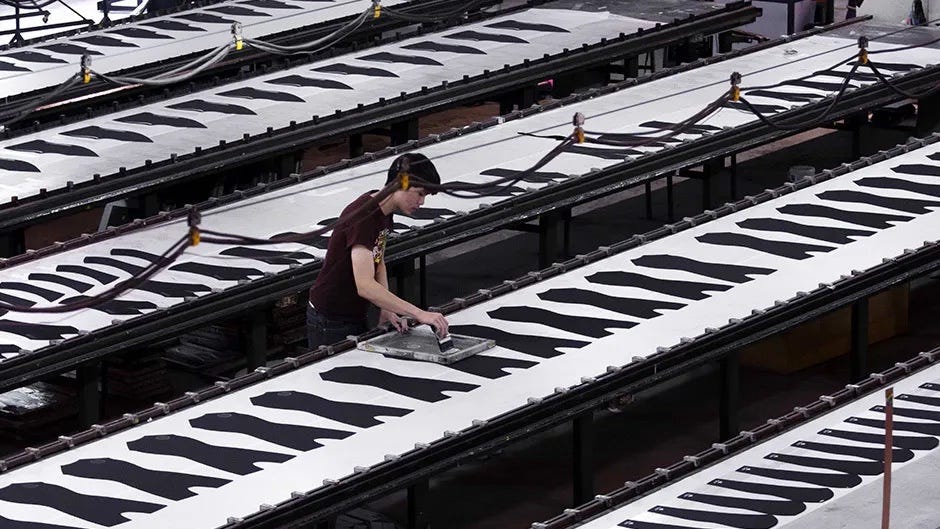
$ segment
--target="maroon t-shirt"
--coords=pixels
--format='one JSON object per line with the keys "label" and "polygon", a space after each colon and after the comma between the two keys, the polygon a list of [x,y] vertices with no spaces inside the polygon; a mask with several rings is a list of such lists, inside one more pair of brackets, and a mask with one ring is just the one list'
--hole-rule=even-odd
{"label": "maroon t-shirt", "polygon": [[[387,237],[392,226],[392,216],[383,214],[382,210],[376,205],[374,211],[354,224],[344,225],[333,231],[329,240],[325,261],[309,294],[309,300],[320,313],[330,319],[346,321],[359,321],[366,317],[369,302],[358,295],[352,268],[351,251],[354,246],[361,245],[372,249],[373,259],[376,265],[383,260]],[[341,217],[357,210],[371,198],[371,192],[359,197],[345,208]]]}

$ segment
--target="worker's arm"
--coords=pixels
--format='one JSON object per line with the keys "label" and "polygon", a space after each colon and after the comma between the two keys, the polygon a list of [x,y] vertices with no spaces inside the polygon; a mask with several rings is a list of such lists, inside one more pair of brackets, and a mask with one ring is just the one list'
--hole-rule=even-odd
{"label": "worker's arm", "polygon": [[396,296],[376,280],[377,272],[373,258],[372,251],[362,245],[355,245],[351,250],[352,267],[358,295],[374,304],[380,308],[394,313],[410,316],[420,323],[432,325],[442,337],[447,335],[448,323],[442,314],[422,310],[410,303]]}
{"label": "worker's arm", "polygon": [[[379,325],[388,322],[394,328],[401,333],[408,331],[407,321],[394,312],[381,308],[379,316]],[[387,268],[383,259],[375,265],[375,279],[381,286],[388,290]]]}

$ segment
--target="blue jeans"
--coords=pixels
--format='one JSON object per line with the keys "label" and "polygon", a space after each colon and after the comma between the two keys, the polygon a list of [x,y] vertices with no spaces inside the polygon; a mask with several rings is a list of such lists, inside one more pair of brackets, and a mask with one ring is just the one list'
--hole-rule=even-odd
{"label": "blue jeans", "polygon": [[306,315],[308,347],[311,351],[322,345],[330,345],[346,339],[348,335],[362,335],[367,329],[365,318],[358,322],[334,320],[329,319],[308,304]]}

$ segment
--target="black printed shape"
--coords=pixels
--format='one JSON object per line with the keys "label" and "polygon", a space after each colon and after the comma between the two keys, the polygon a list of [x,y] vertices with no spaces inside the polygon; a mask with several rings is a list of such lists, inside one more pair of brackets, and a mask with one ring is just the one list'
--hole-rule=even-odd
{"label": "black printed shape", "polygon": [[443,64],[433,59],[426,57],[414,55],[410,55],[396,54],[388,52],[379,52],[373,54],[357,57],[358,60],[388,63],[396,63],[431,66],[443,66]]}
{"label": "black printed shape", "polygon": [[[302,241],[298,241],[299,244],[305,244],[303,245],[312,246],[324,250],[328,249],[329,236],[320,235],[312,238],[307,237]],[[299,235],[299,233],[290,231],[273,235],[271,238],[274,239],[290,236]]]}
{"label": "black printed shape", "polygon": [[810,252],[830,252],[836,247],[764,239],[743,234],[728,232],[720,233],[708,233],[695,238],[702,243],[726,246],[745,247],[758,251],[778,256],[801,260],[813,257]]}
{"label": "black printed shape", "polygon": [[[935,421],[940,422],[940,412],[895,406],[893,408],[893,412],[895,416],[907,417]],[[885,411],[883,406],[879,405],[871,408],[871,410],[880,413],[884,413]]]}
{"label": "black printed shape", "polygon": [[727,108],[737,110],[748,113],[752,113],[754,108],[755,109],[762,114],[775,114],[789,110],[788,108],[780,105],[768,104],[750,103],[749,107],[742,102],[728,101],[723,104]]}
{"label": "black printed shape", "polygon": [[406,215],[410,218],[421,220],[431,220],[445,216],[452,216],[457,214],[454,211],[446,208],[439,208],[421,207],[414,213],[410,215]]}
{"label": "black printed shape", "polygon": [[125,27],[106,32],[120,35],[124,37],[140,39],[161,40],[172,40],[174,37],[138,27]]}
{"label": "black printed shape", "polygon": [[564,354],[556,349],[563,348],[582,348],[591,342],[569,339],[557,338],[538,335],[523,335],[515,334],[491,327],[470,324],[468,325],[450,325],[449,331],[456,334],[460,334],[494,340],[497,346],[542,358],[550,358]]}
{"label": "black printed shape", "polygon": [[85,37],[76,37],[72,39],[74,40],[87,43],[94,46],[109,47],[138,48],[139,46],[133,43],[120,40],[116,38],[102,35],[92,35]]}
{"label": "black printed shape", "polygon": [[161,125],[179,128],[206,128],[206,126],[199,122],[188,118],[169,116],[163,116],[148,112],[143,112],[136,114],[117,118],[116,121],[128,123],[132,123],[152,126]]}
{"label": "black printed shape", "polygon": [[[899,421],[895,420],[893,423],[893,429],[899,431],[907,431],[929,435],[940,436],[940,424],[935,424],[915,422]],[[876,428],[883,430],[885,429],[885,422],[881,420],[857,417],[849,417],[846,422],[859,425]]]}
{"label": "black printed shape", "polygon": [[[931,406],[940,406],[940,398],[936,397],[906,394],[902,394],[895,397],[897,398],[895,399],[907,402],[913,402]],[[2,287],[4,283],[0,283],[0,287]]]}
{"label": "black printed shape", "polygon": [[924,200],[905,198],[899,198],[889,197],[856,191],[844,190],[834,190],[820,193],[816,195],[822,199],[840,202],[859,203],[863,203],[914,214],[924,214],[932,212],[929,208],[935,208],[940,207],[940,201]]}
{"label": "black printed shape", "polygon": [[[827,92],[835,92],[842,89],[842,83],[818,81],[802,80],[789,80],[781,83],[781,86],[792,86],[815,89]],[[857,86],[850,83],[846,88],[857,88]]]}
{"label": "black printed shape", "polygon": [[755,482],[724,479],[715,479],[710,481],[709,485],[743,492],[780,497],[796,502],[807,503],[820,503],[833,498],[834,494],[829,488],[812,488],[788,486]]}
{"label": "black printed shape", "polygon": [[[903,72],[924,68],[922,65],[906,63],[890,63],[879,60],[877,64],[877,68],[882,71]],[[852,61],[845,64],[849,66],[854,66],[858,61]]]}
{"label": "black printed shape", "polygon": [[537,362],[524,360],[482,355],[478,354],[445,366],[453,369],[489,379],[496,379],[512,374],[506,369],[527,369],[539,364]]}
{"label": "black printed shape", "polygon": [[539,308],[523,306],[499,307],[487,313],[491,318],[509,321],[537,323],[543,325],[594,338],[600,338],[612,334],[607,328],[621,328],[628,329],[636,326],[637,322],[580,316],[565,315]]}
{"label": "black printed shape", "polygon": [[48,301],[54,301],[64,295],[61,293],[26,283],[18,282],[0,282],[0,290],[15,290],[30,293],[41,297]]}
{"label": "black printed shape", "polygon": [[598,139],[603,140],[607,140],[619,142],[626,146],[640,146],[660,148],[672,143],[679,143],[683,140],[672,138],[656,138],[655,140],[648,137],[640,137],[635,134],[613,133],[598,134]]}
{"label": "black printed shape", "polygon": [[379,77],[396,78],[400,76],[390,71],[378,68],[368,67],[363,67],[342,63],[336,63],[328,65],[311,70],[328,73],[333,73],[347,75],[363,75],[373,77]]}
{"label": "black printed shape", "polygon": [[214,278],[220,280],[230,281],[249,280],[253,277],[264,275],[262,271],[252,268],[221,266],[192,262],[188,262],[170,267],[170,270],[182,271]]}
{"label": "black printed shape", "polygon": [[[820,435],[861,442],[884,446],[886,436],[877,434],[841,430],[826,428],[819,432]],[[931,450],[937,447],[940,442],[936,437],[919,437],[898,435],[894,434],[892,437],[892,446],[912,450]]]}
{"label": "black printed shape", "polygon": [[102,284],[107,284],[117,280],[118,277],[98,270],[78,265],[59,265],[55,268],[57,272],[65,272],[77,274],[92,278]]}
{"label": "black printed shape", "polygon": [[[529,183],[543,183],[552,182],[558,180],[565,180],[569,178],[569,175],[557,172],[543,172],[537,171],[528,174],[520,180]],[[501,178],[510,178],[517,177],[522,171],[500,168],[491,168],[483,171],[479,174],[486,176],[493,176]]]}
{"label": "black printed shape", "polygon": [[855,183],[861,186],[870,187],[881,189],[898,189],[935,197],[940,197],[940,185],[932,184],[927,184],[903,179],[886,177],[867,177],[857,180]]}
{"label": "black printed shape", "polygon": [[87,148],[76,145],[56,143],[38,139],[11,146],[5,148],[16,151],[31,152],[41,154],[59,154],[71,156],[94,157],[99,157],[95,152]]}
{"label": "black printed shape", "polygon": [[236,89],[218,93],[217,96],[247,99],[252,100],[264,100],[280,102],[298,102],[303,103],[305,100],[293,94],[279,91],[268,91],[250,87],[244,87]]}
{"label": "black printed shape", "polygon": [[67,335],[77,335],[79,331],[75,327],[69,326],[29,323],[20,322],[8,319],[4,319],[0,321],[0,332],[5,332],[25,337],[32,340],[61,340],[65,339]]}
{"label": "black printed shape", "polygon": [[828,218],[878,229],[885,229],[893,226],[892,222],[905,222],[911,220],[915,217],[878,213],[850,211],[814,204],[792,204],[777,208],[779,212],[790,215]]}
{"label": "black printed shape", "polygon": [[216,431],[241,433],[279,445],[301,451],[307,451],[324,446],[317,439],[344,439],[354,434],[348,431],[291,424],[274,423],[250,415],[235,413],[211,413],[188,421],[195,428]]}
{"label": "black printed shape", "polygon": [[10,294],[0,292],[0,302],[20,307],[31,307],[37,304],[35,302]]}
{"label": "black printed shape", "polygon": [[689,126],[685,124],[681,124],[669,122],[657,121],[655,120],[642,123],[638,126],[661,130],[670,130],[675,131],[681,129],[684,133],[700,135],[710,132],[717,132],[723,129],[713,125],[705,125],[701,124]]}
{"label": "black printed shape", "polygon": [[289,252],[285,251],[267,250],[259,248],[243,247],[233,247],[222,251],[220,255],[232,256],[257,260],[268,264],[277,265],[285,265],[298,264],[303,260],[311,260],[316,257],[306,252],[298,251],[293,251]]}
{"label": "black printed shape", "polygon": [[444,38],[458,40],[483,41],[505,43],[516,43],[527,44],[528,41],[512,35],[507,35],[501,34],[480,32],[471,30],[467,30],[442,36]]}
{"label": "black printed shape", "polygon": [[115,248],[110,251],[111,255],[137,258],[151,262],[156,262],[160,260],[160,256],[156,254],[133,248]]}
{"label": "black printed shape", "polygon": [[0,158],[0,170],[24,172],[33,172],[37,173],[41,172],[39,168],[32,164],[24,161],[7,159]]}
{"label": "black printed shape", "polygon": [[725,496],[688,492],[678,496],[682,499],[716,506],[747,510],[775,516],[794,516],[805,511],[806,506],[801,502],[782,500],[772,500],[745,498],[730,496]]}
{"label": "black printed shape", "polygon": [[192,32],[205,32],[206,30],[202,28],[185,24],[181,22],[167,19],[162,20],[158,20],[150,22],[142,22],[141,25],[147,26],[169,31]]}
{"label": "black printed shape", "polygon": [[32,71],[28,68],[20,66],[10,63],[4,61],[0,61],[0,71],[17,72],[29,72]]}
{"label": "black printed shape", "polygon": [[132,264],[116,259],[108,257],[96,256],[88,256],[83,259],[84,264],[96,264],[119,269],[124,271],[131,275],[136,274],[144,270],[145,267]]}
{"label": "black printed shape", "polygon": [[[797,441],[792,444],[792,446],[812,451],[841,455],[847,455],[882,462],[884,459],[884,448],[876,448],[860,447],[852,445],[844,445],[806,441]],[[912,459],[914,455],[912,451],[904,448],[893,448],[893,461],[900,463],[906,462]]]}
{"label": "black printed shape", "polygon": [[60,486],[41,482],[14,483],[0,489],[0,500],[31,505],[41,505],[49,507],[90,522],[110,527],[129,521],[122,513],[129,512],[152,513],[162,509],[166,505],[110,497],[81,494]]}
{"label": "black printed shape", "polygon": [[[916,175],[927,176],[940,176],[940,167],[935,165],[919,164],[902,164],[892,168],[893,171],[898,172]],[[936,160],[935,155],[930,155],[929,158]]]}
{"label": "black printed shape", "polygon": [[617,525],[620,527],[624,527],[630,529],[701,529],[696,527],[686,526],[681,526],[670,524],[663,524],[654,522],[650,522],[633,520],[626,520]]}
{"label": "black printed shape", "polygon": [[135,289],[154,293],[169,298],[179,298],[183,299],[197,296],[197,294],[211,292],[211,288],[205,285],[197,284],[174,282],[165,282],[149,280],[136,287]]}
{"label": "black printed shape", "polygon": [[29,62],[51,64],[63,64],[69,62],[62,59],[57,58],[41,53],[25,50],[12,52],[2,56],[5,58],[10,58],[25,62]]}
{"label": "black printed shape", "polygon": [[878,475],[883,471],[883,466],[880,462],[870,461],[865,462],[792,455],[793,454],[770,453],[764,457],[770,460],[778,461],[800,466],[815,468],[827,469],[854,475],[865,476],[873,476]]}
{"label": "black printed shape", "polygon": [[211,112],[232,115],[257,115],[254,111],[240,105],[216,103],[198,99],[187,101],[167,106],[167,108],[178,110],[182,110],[200,112]]}
{"label": "black printed shape", "polygon": [[822,70],[814,72],[813,76],[830,77],[835,77],[843,80],[845,79],[849,79],[862,82],[874,82],[878,81],[878,77],[874,74],[860,71],[851,72],[847,71],[825,70]]}
{"label": "black printed shape", "polygon": [[490,24],[486,24],[485,27],[500,29],[522,30],[529,31],[534,31],[554,33],[570,33],[569,30],[556,26],[548,24],[526,22],[515,20],[506,20]]}
{"label": "black printed shape", "polygon": [[195,12],[193,13],[181,14],[176,16],[175,18],[180,18],[194,22],[210,24],[222,24],[229,25],[236,21],[203,12]]}
{"label": "black printed shape", "polygon": [[710,296],[705,291],[726,291],[732,288],[731,285],[664,279],[656,278],[630,272],[614,271],[601,271],[586,277],[589,282],[612,286],[633,287],[692,300],[701,300]]}
{"label": "black printed shape", "polygon": [[627,157],[642,154],[642,152],[634,149],[621,149],[605,147],[596,147],[580,145],[571,145],[564,151],[574,154],[579,154],[603,159],[614,160],[623,160]]}
{"label": "black printed shape", "polygon": [[142,134],[135,132],[116,129],[109,129],[98,126],[88,126],[63,132],[59,134],[75,137],[81,137],[95,139],[111,139],[128,142],[149,143],[153,143],[150,138]]}
{"label": "black printed shape", "polygon": [[100,56],[104,54],[92,49],[70,43],[53,43],[48,45],[40,46],[41,49],[46,49],[58,53],[68,55],[80,55]]}
{"label": "black printed shape", "polygon": [[744,514],[686,509],[658,505],[649,510],[654,513],[694,521],[707,522],[742,529],[769,529],[777,525],[777,520],[774,516],[762,514]]}
{"label": "black printed shape", "polygon": [[657,311],[670,310],[677,310],[686,306],[686,304],[663,301],[640,299],[636,298],[611,296],[587,290],[574,288],[549,289],[536,295],[542,300],[562,303],[583,304],[605,309],[627,315],[645,319],[655,318],[662,314]]}
{"label": "black printed shape", "polygon": [[280,453],[213,445],[208,444],[188,437],[169,434],[146,436],[127,443],[128,448],[134,451],[146,453],[182,457],[211,467],[241,475],[247,475],[264,469],[254,464],[261,462],[282,463],[293,458],[295,456]]}
{"label": "black printed shape", "polygon": [[[113,315],[120,315],[135,316],[144,314],[146,310],[152,310],[159,307],[155,304],[148,301],[136,300],[114,299],[94,304],[96,305],[90,308]],[[61,300],[63,304],[75,303],[92,299],[88,296],[75,296]]]}
{"label": "black printed shape", "polygon": [[649,268],[687,271],[704,276],[736,283],[745,283],[752,280],[751,275],[768,275],[774,273],[774,269],[732,264],[703,262],[681,256],[663,255],[645,255],[631,261],[636,265]]}
{"label": "black printed shape", "polygon": [[873,231],[823,226],[807,225],[775,218],[753,218],[735,223],[740,227],[753,230],[789,233],[837,244],[847,244],[855,241],[852,237],[866,237],[877,233]]}
{"label": "black printed shape", "polygon": [[251,398],[252,404],[263,407],[300,411],[324,417],[339,422],[362,428],[372,427],[384,423],[376,418],[381,416],[402,417],[414,411],[409,409],[360,403],[333,401],[307,393],[295,391],[270,392]]}
{"label": "black printed shape", "polygon": [[245,0],[239,3],[265,9],[284,9],[297,10],[303,8],[274,0]]}
{"label": "black printed shape", "polygon": [[383,370],[364,366],[346,366],[334,368],[319,375],[324,380],[337,383],[376,387],[397,394],[428,402],[438,402],[451,397],[444,392],[469,392],[479,387],[478,385],[444,380],[409,377],[393,374]]}
{"label": "black printed shape", "polygon": [[821,473],[797,471],[749,466],[744,466],[736,470],[738,472],[786,481],[795,481],[830,488],[851,488],[859,485],[862,481],[861,477],[853,474],[835,473]]}
{"label": "black printed shape", "polygon": [[171,500],[180,500],[197,495],[189,489],[195,487],[218,488],[230,482],[226,479],[158,470],[147,469],[125,461],[108,458],[99,458],[95,459],[82,459],[61,467],[63,474],[85,478],[113,481]]}
{"label": "black printed shape", "polygon": [[221,6],[209,8],[206,10],[233,16],[264,17],[269,17],[273,15],[263,12],[237,6]]}
{"label": "black printed shape", "polygon": [[51,524],[43,522],[32,522],[8,519],[0,515],[0,526],[4,529],[80,529],[72,526],[64,526],[55,524]]}
{"label": "black printed shape", "polygon": [[352,87],[344,83],[335,80],[311,78],[298,75],[289,75],[287,76],[265,81],[266,83],[290,86],[305,87],[310,87],[328,89],[335,89],[352,90]]}
{"label": "black printed shape", "polygon": [[825,95],[806,93],[788,92],[775,90],[759,89],[757,90],[747,91],[745,96],[765,97],[765,98],[781,100],[796,103],[805,103],[826,97]]}
{"label": "black printed shape", "polygon": [[424,51],[439,52],[446,52],[462,54],[486,55],[486,52],[469,46],[457,45],[427,41],[420,42],[404,46],[402,46],[402,49],[420,50]]}
{"label": "black printed shape", "polygon": [[83,293],[92,288],[93,285],[83,282],[54,274],[40,273],[33,273],[28,276],[29,281],[39,281],[52,283],[64,286]]}
{"label": "black printed shape", "polygon": [[940,384],[932,383],[927,382],[929,383],[920,384],[919,388],[924,389],[926,389],[932,391],[940,392]]}

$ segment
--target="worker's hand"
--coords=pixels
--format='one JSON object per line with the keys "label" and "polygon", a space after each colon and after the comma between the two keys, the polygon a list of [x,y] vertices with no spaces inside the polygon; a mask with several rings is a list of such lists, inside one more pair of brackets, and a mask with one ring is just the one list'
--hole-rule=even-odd
{"label": "worker's hand", "polygon": [[417,315],[416,319],[419,323],[431,325],[435,330],[439,337],[443,338],[448,335],[448,323],[444,316],[440,313],[423,311]]}
{"label": "worker's hand", "polygon": [[401,317],[393,312],[382,309],[379,315],[379,323],[380,325],[387,322],[396,330],[400,333],[404,333],[408,331],[408,323],[406,319]]}

